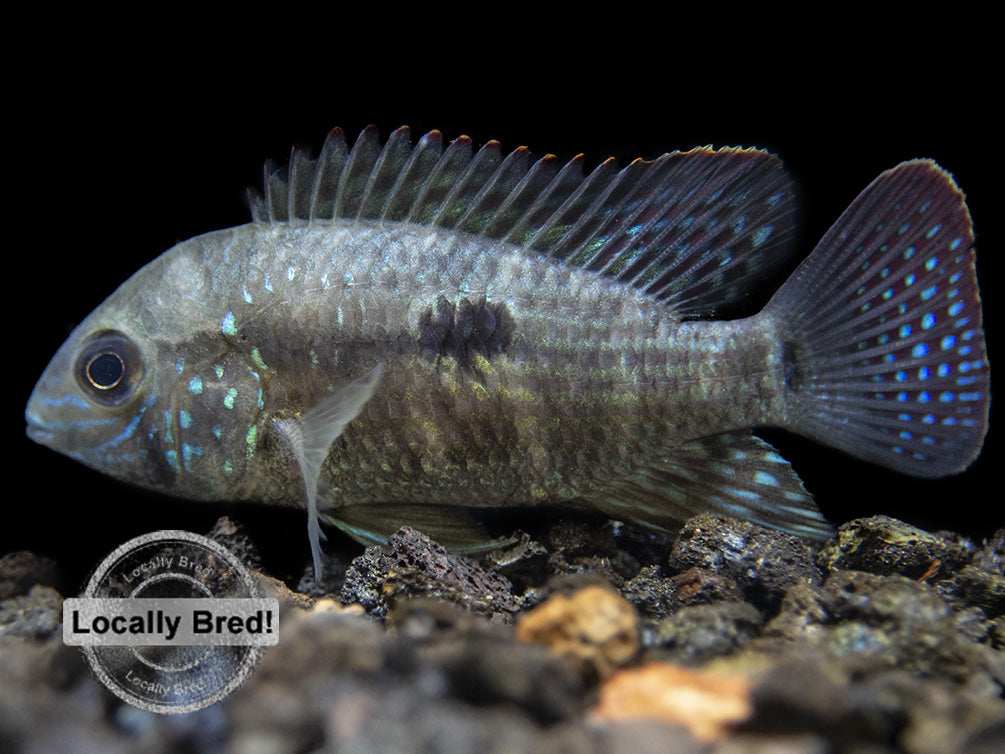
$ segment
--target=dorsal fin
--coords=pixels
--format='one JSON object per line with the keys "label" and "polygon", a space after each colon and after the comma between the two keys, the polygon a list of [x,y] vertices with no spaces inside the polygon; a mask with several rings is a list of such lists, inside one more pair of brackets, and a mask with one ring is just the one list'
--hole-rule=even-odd
{"label": "dorsal fin", "polygon": [[503,158],[499,143],[491,140],[475,152],[469,137],[459,136],[444,149],[439,131],[428,132],[413,148],[407,127],[396,130],[381,149],[376,128],[369,126],[349,151],[341,129],[331,131],[317,160],[296,149],[286,170],[277,172],[267,163],[264,194],[250,194],[254,222],[318,222],[347,219],[407,222],[457,230],[531,249],[561,262],[612,276],[669,303],[682,316],[708,316],[721,306],[739,301],[755,280],[783,263],[792,229],[792,190],[779,159],[757,149],[703,147],[665,154],[650,162],[637,159],[619,171],[613,159],[604,161],[588,175],[584,175],[582,154],[560,168],[551,154],[534,162],[523,146]]}

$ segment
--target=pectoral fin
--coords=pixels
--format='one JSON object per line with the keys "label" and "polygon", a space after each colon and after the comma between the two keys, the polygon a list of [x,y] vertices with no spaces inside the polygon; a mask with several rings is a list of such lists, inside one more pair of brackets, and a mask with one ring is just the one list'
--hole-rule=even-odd
{"label": "pectoral fin", "polygon": [[306,494],[306,506],[308,514],[308,529],[316,577],[321,575],[321,543],[325,538],[319,524],[317,500],[318,496],[318,484],[323,463],[329,452],[332,444],[342,433],[346,425],[355,418],[372,395],[382,373],[382,364],[378,365],[363,377],[340,386],[311,409],[294,419],[276,421],[275,426],[289,445],[299,464]]}
{"label": "pectoral fin", "polygon": [[502,545],[513,540],[494,538],[489,532],[472,514],[471,510],[456,506],[416,503],[374,503],[339,507],[337,514],[338,518],[326,516],[326,520],[363,544],[386,543],[387,537],[405,525],[411,526],[447,548],[456,552],[474,552]]}

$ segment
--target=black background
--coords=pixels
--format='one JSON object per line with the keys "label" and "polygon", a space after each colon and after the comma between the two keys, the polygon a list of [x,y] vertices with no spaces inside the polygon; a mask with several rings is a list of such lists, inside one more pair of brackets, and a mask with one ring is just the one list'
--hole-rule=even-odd
{"label": "black background", "polygon": [[[846,46],[738,47],[702,26],[696,40],[683,30],[622,31],[618,25],[577,35],[522,28],[519,34],[425,43],[403,50],[363,32],[345,33],[318,55],[303,57],[304,38],[273,47],[265,23],[253,37],[230,39],[233,49],[220,50],[217,37],[195,35],[173,43],[135,39],[118,47],[88,36],[45,41],[46,73],[27,65],[11,93],[6,182],[10,266],[8,316],[15,350],[8,363],[7,480],[0,552],[27,547],[62,560],[72,589],[106,553],[129,537],[163,527],[206,531],[220,513],[241,513],[235,506],[185,503],[118,484],[26,439],[22,412],[35,380],[70,330],[136,269],[180,240],[248,220],[243,190],[259,184],[266,157],[282,163],[294,142],[318,149],[329,128],[339,124],[351,139],[370,122],[385,136],[398,125],[411,125],[414,138],[435,127],[448,139],[467,133],[477,145],[494,138],[507,150],[523,145],[567,159],[582,151],[592,166],[611,154],[623,161],[703,144],[759,146],[780,154],[796,181],[800,211],[798,262],[861,189],[881,171],[912,157],[932,157],[957,177],[974,217],[989,353],[997,353],[1001,166],[988,55],[904,44],[883,57],[848,54]],[[997,458],[995,405],[984,453],[964,475],[944,480],[915,480],[873,467],[783,432],[768,433],[833,522],[884,512],[928,529],[951,528],[981,539],[1005,522],[992,471]],[[303,512],[253,508],[245,516],[299,564],[309,557]],[[311,40],[325,35],[308,23]],[[859,40],[854,49],[869,50],[869,40]]]}

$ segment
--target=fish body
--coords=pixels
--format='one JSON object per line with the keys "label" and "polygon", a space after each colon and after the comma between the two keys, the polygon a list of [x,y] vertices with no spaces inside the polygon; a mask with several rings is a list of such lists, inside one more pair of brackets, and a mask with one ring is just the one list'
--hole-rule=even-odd
{"label": "fish body", "polygon": [[750,429],[781,426],[906,473],[936,477],[962,470],[979,452],[987,426],[988,381],[968,211],[951,177],[929,161],[905,163],[874,181],[760,313],[738,321],[708,320],[786,260],[792,213],[792,190],[777,158],[754,149],[694,150],[616,169],[611,160],[584,176],[579,159],[559,168],[550,157],[532,163],[522,148],[503,158],[495,141],[475,152],[463,137],[443,149],[435,131],[413,146],[402,128],[382,148],[369,128],[349,151],[340,132],[333,132],[317,162],[296,151],[285,174],[267,170],[265,195],[252,200],[254,223],[185,240],[137,272],[71,333],[40,379],[27,408],[28,435],[107,474],[182,497],[306,506],[316,570],[320,568],[320,517],[364,541],[377,541],[408,523],[455,547],[481,546],[488,540],[470,510],[548,504],[587,506],[646,525],[666,529],[704,509],[735,515],[810,537],[825,537],[829,528],[789,465]]}

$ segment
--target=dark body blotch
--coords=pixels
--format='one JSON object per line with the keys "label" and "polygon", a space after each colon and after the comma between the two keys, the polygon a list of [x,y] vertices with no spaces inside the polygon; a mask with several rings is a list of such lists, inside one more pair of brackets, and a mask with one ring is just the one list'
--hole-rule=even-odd
{"label": "dark body blotch", "polygon": [[489,302],[483,297],[473,302],[468,298],[461,298],[455,305],[441,294],[432,306],[421,313],[419,321],[419,338],[424,358],[445,357],[453,358],[463,367],[468,367],[475,354],[489,359],[505,353],[509,347],[515,327],[514,318],[504,303]]}

